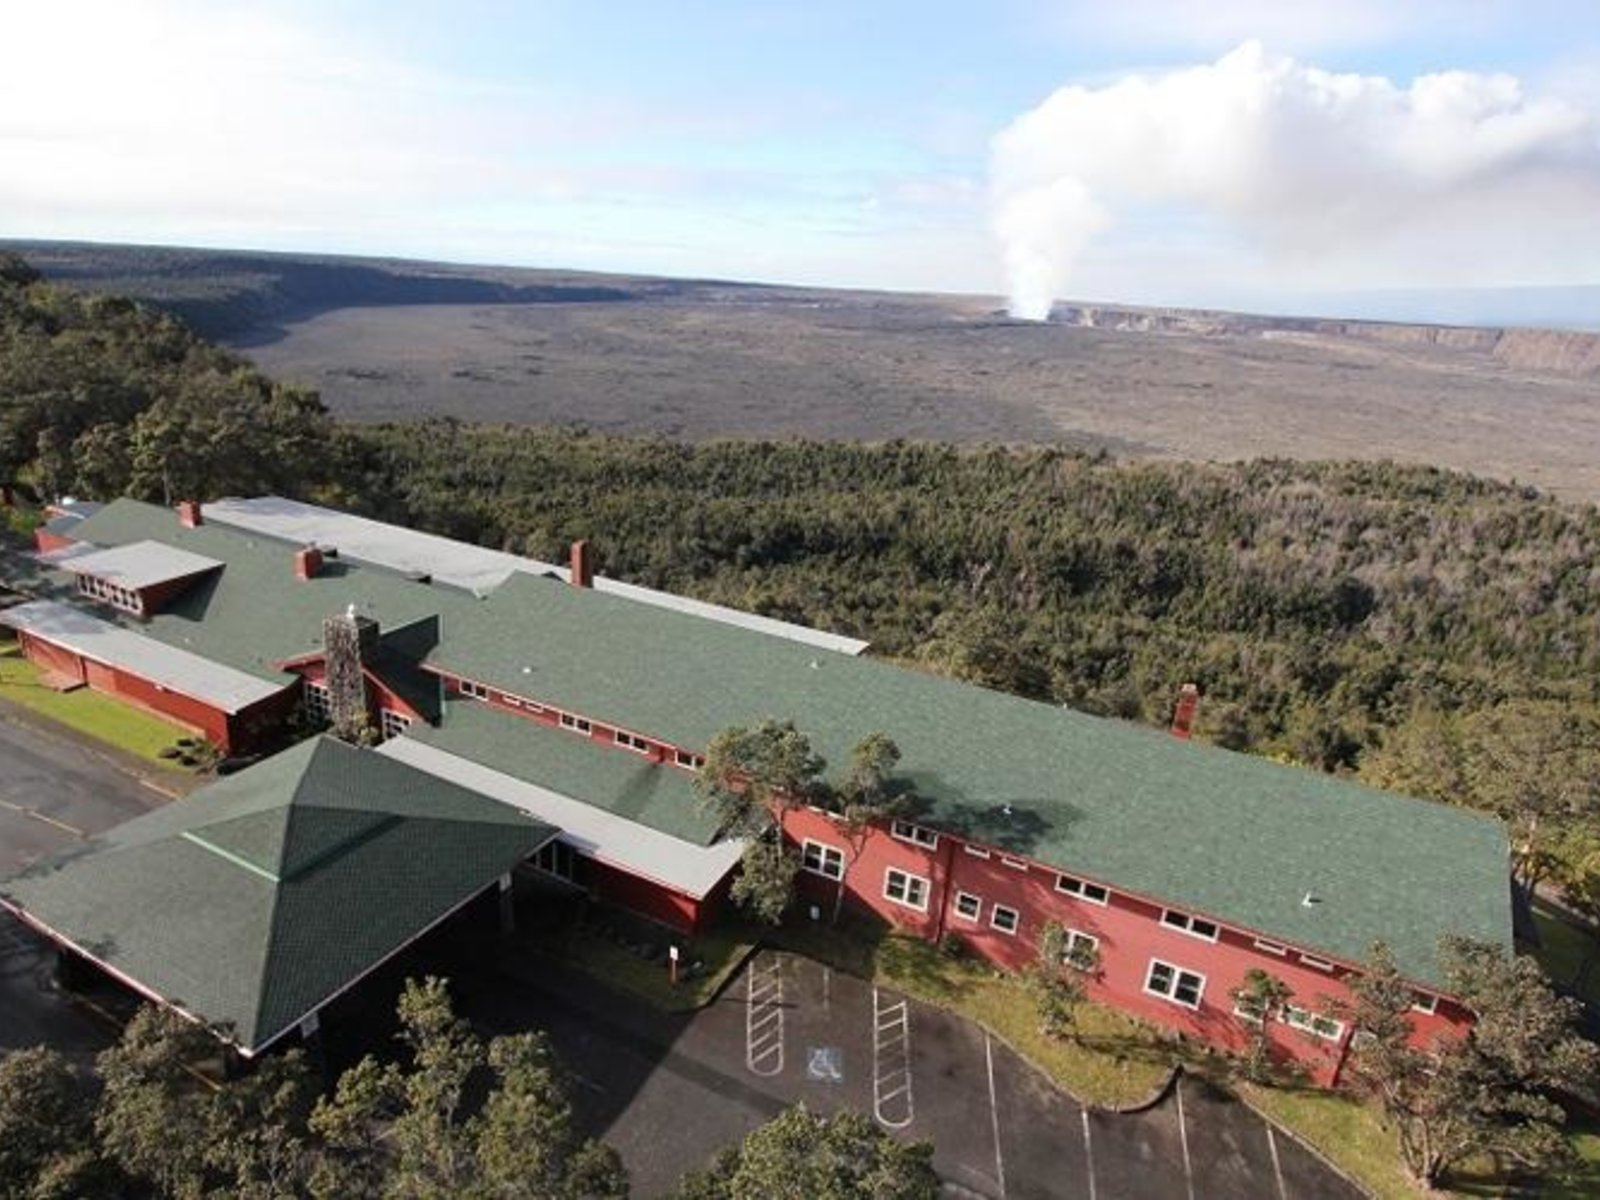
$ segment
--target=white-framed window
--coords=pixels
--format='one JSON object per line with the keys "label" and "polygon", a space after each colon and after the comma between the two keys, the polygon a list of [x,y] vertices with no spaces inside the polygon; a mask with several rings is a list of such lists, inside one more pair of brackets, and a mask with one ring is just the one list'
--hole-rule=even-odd
{"label": "white-framed window", "polygon": [[1303,965],[1326,972],[1333,972],[1335,968],[1333,963],[1328,961],[1301,954],[1300,961]]}
{"label": "white-framed window", "polygon": [[1287,947],[1283,945],[1263,939],[1258,938],[1252,943],[1256,949],[1278,957],[1286,957],[1288,952]]}
{"label": "white-framed window", "polygon": [[330,723],[332,718],[331,693],[325,684],[311,679],[303,679],[302,684],[302,699],[304,710],[308,719],[321,724]]}
{"label": "white-framed window", "polygon": [[1214,922],[1176,910],[1165,909],[1161,917],[1161,925],[1181,931],[1200,939],[1212,942],[1217,941],[1219,930]]}
{"label": "white-framed window", "polygon": [[386,740],[399,736],[408,730],[411,724],[411,719],[399,711],[384,707],[380,712],[380,722],[382,738]]}
{"label": "white-framed window", "polygon": [[890,868],[886,871],[884,887],[884,897],[895,903],[921,911],[927,910],[929,884],[927,879],[896,868]]}
{"label": "white-framed window", "polygon": [[1333,1018],[1293,1005],[1286,1005],[1283,1014],[1283,1021],[1292,1027],[1312,1034],[1323,1039],[1336,1041],[1342,1036],[1344,1028],[1343,1023]]}
{"label": "white-framed window", "polygon": [[812,840],[806,839],[802,845],[802,869],[810,873],[836,880],[842,879],[844,872],[844,853],[839,848]]}
{"label": "white-framed window", "polygon": [[1029,865],[1026,861],[1003,855],[1000,860],[1003,865],[1011,869],[1020,871],[1026,873],[1029,869]]}
{"label": "white-framed window", "polygon": [[693,752],[681,749],[676,749],[674,759],[675,763],[678,767],[697,772],[703,764],[703,760]]}
{"label": "white-framed window", "polygon": [[1016,934],[1020,924],[1020,914],[1018,910],[1004,905],[994,904],[991,909],[991,918],[990,923],[993,928],[1008,934]]}
{"label": "white-framed window", "polygon": [[899,840],[931,850],[937,847],[939,835],[935,832],[906,821],[896,819],[891,822],[891,836]]}
{"label": "white-framed window", "polygon": [[1063,949],[1062,964],[1077,970],[1086,969],[1086,965],[1097,961],[1099,949],[1099,937],[1078,930],[1067,928],[1066,933],[1066,941]]}
{"label": "white-framed window", "polygon": [[1056,890],[1089,902],[1101,905],[1107,905],[1109,897],[1109,890],[1103,886],[1063,874],[1056,877]]}
{"label": "white-framed window", "polygon": [[646,739],[622,730],[614,730],[614,743],[635,752],[648,754],[652,749],[651,745]]}
{"label": "white-framed window", "polygon": [[470,680],[462,679],[459,684],[459,693],[464,696],[477,699],[488,699],[488,689],[482,685]]}
{"label": "white-framed window", "polygon": [[559,723],[562,728],[582,734],[589,735],[592,731],[592,726],[589,720],[564,712],[559,716]]}
{"label": "white-framed window", "polygon": [[964,843],[963,848],[964,852],[968,855],[975,858],[988,860],[991,856],[990,851],[983,847],[974,845],[970,843]]}
{"label": "white-framed window", "polygon": [[1431,1015],[1437,1012],[1438,1002],[1438,997],[1431,994],[1419,992],[1415,994],[1412,1009],[1420,1013]]}
{"label": "white-framed window", "polygon": [[1249,1023],[1259,1025],[1264,1022],[1266,1013],[1266,1001],[1260,997],[1248,995],[1241,995],[1236,998],[1233,1010],[1234,1014]]}
{"label": "white-framed window", "polygon": [[979,896],[970,893],[957,891],[955,902],[955,913],[958,918],[967,921],[975,922],[980,919],[983,902]]}
{"label": "white-framed window", "polygon": [[1199,1008],[1205,985],[1205,978],[1199,974],[1153,958],[1150,963],[1144,990],[1148,993],[1192,1009]]}

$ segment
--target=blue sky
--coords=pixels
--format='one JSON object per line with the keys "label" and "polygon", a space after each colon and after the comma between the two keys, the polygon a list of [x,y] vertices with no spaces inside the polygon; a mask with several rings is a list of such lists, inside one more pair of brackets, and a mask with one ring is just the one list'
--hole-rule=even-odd
{"label": "blue sky", "polygon": [[[1364,288],[1600,282],[1600,228],[1584,216],[1600,185],[1600,85],[1600,5],[1585,1],[1395,0],[1305,4],[1276,0],[1124,0],[1120,3],[825,1],[800,3],[354,2],[230,4],[192,0],[56,0],[5,9],[0,26],[11,45],[35,47],[0,78],[0,234],[389,254],[485,262],[985,293],[1015,289],[1018,253],[1052,260],[1036,286],[1056,294],[1122,301],[1268,304],[1297,293]],[[1374,155],[1347,155],[1351,195],[1371,186],[1360,165],[1416,142],[1414,77],[1452,70],[1477,81],[1439,137],[1462,142],[1448,178],[1388,180],[1370,193],[1359,222],[1311,227],[1294,206],[1320,207],[1318,187],[1346,194],[1346,179],[1295,150],[1288,116],[1240,134],[1260,155],[1228,178],[1185,170],[1134,174],[1109,145],[1085,154],[1056,151],[1105,138],[1134,139],[1142,154],[1233,159],[1233,135],[1186,128],[1191,106],[1237,122],[1224,100],[1245,88],[1301,119],[1325,92],[1316,71],[1365,81],[1368,101],[1319,119],[1306,136],[1376,140]],[[1265,202],[1242,197],[1243,181],[1298,173],[1310,182]],[[1485,166],[1477,152],[1509,121],[1523,121],[1522,139]],[[1424,203],[1449,207],[1449,237],[1419,227]],[[1374,213],[1408,210],[1412,223],[1374,230]],[[1489,74],[1515,76],[1517,96],[1490,95]],[[1178,82],[1147,94],[1125,86],[1131,76]],[[1480,263],[1474,240],[1508,241],[1515,243]],[[1226,58],[1250,38],[1261,42],[1260,59]],[[1080,103],[1044,103],[1067,86],[1084,90]],[[1089,207],[1060,208],[1064,191]]]}

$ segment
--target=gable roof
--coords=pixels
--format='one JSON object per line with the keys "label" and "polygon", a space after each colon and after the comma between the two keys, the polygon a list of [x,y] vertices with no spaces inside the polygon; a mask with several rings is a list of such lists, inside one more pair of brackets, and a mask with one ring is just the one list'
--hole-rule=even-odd
{"label": "gable roof", "polygon": [[214,1023],[228,1023],[240,1048],[253,1053],[273,1042],[332,997],[487,887],[556,834],[558,830],[506,805],[386,757],[319,737],[113,830],[71,854],[40,864],[0,884],[7,904],[148,990]]}
{"label": "gable roof", "polygon": [[871,731],[888,732],[903,752],[899,776],[921,800],[920,821],[1052,866],[1354,962],[1364,961],[1374,940],[1387,941],[1410,979],[1443,988],[1437,941],[1447,931],[1509,946],[1508,845],[1499,821],[1460,809],[1409,799],[1331,777],[877,661],[820,651],[529,576],[514,578],[455,622],[428,661],[434,667],[686,747],[702,748],[722,729],[771,717],[794,720],[831,764],[843,768],[853,745]]}

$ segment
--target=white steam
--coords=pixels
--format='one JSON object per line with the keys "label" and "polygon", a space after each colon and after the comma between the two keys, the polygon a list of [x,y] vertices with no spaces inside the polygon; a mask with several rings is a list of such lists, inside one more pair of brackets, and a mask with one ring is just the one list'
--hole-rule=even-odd
{"label": "white steam", "polygon": [[1550,273],[1551,260],[1579,271],[1600,266],[1600,121],[1593,112],[1554,97],[1529,97],[1512,76],[1451,72],[1422,76],[1405,88],[1381,77],[1334,73],[1274,56],[1251,41],[1214,63],[1152,76],[1131,76],[1101,88],[1065,87],[1014,121],[994,141],[991,171],[994,228],[1002,247],[1013,316],[1044,320],[1092,238],[1110,227],[1116,212],[1141,209],[1199,215],[1279,266],[1333,271],[1351,282],[1365,269],[1368,284],[1525,282]]}

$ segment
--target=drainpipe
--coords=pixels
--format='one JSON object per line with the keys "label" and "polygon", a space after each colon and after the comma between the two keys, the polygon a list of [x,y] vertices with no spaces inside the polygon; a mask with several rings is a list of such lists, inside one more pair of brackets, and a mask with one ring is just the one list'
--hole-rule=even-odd
{"label": "drainpipe", "polygon": [[953,890],[952,886],[953,866],[956,847],[956,838],[948,836],[941,839],[946,845],[944,871],[941,883],[941,896],[938,911],[938,918],[933,939],[935,945],[942,941],[947,927],[947,918]]}

